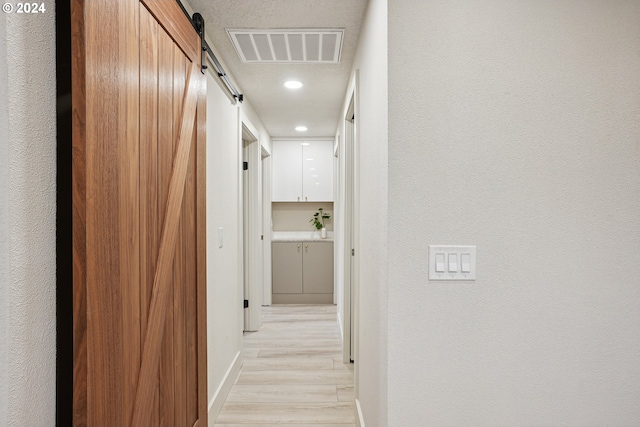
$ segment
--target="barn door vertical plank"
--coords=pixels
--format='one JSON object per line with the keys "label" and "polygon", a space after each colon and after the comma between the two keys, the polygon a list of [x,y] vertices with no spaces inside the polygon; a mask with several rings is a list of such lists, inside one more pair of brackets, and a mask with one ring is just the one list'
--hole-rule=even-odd
{"label": "barn door vertical plank", "polygon": [[[185,201],[187,196],[184,192],[180,214],[180,223],[174,261],[174,274],[173,293],[174,297],[173,316],[174,321],[173,332],[174,339],[175,387],[175,425],[186,425],[186,407],[185,380],[187,371],[185,353],[186,342],[185,338],[186,332],[185,316],[186,306],[185,298],[186,276],[186,259],[185,246],[186,242],[185,229]],[[181,99],[184,95],[184,81],[189,70],[189,63],[177,46],[175,46],[174,57],[174,122],[178,124],[183,113],[181,103],[175,101]],[[185,183],[188,178],[188,168]],[[176,79],[176,75],[181,77]]]}
{"label": "barn door vertical plank", "polygon": [[116,3],[103,1],[85,2],[86,142],[86,217],[87,349],[87,425],[126,425],[131,414],[135,383],[140,363],[139,316],[139,302],[138,167],[138,67],[138,44],[137,17],[137,1],[125,0]]}
{"label": "barn door vertical plank", "polygon": [[[161,227],[164,223],[165,206],[167,202],[169,183],[173,161],[175,135],[178,135],[174,125],[173,104],[173,65],[174,43],[162,28],[158,33],[159,63],[158,75],[159,89],[158,112],[159,116],[158,145],[159,161],[158,184],[158,196],[159,222]],[[175,395],[174,372],[173,343],[173,310],[167,310],[164,328],[164,332],[159,369],[160,405],[160,426],[171,427],[175,424]],[[168,306],[173,307],[173,292],[168,297]],[[158,236],[161,232],[161,228],[157,228]]]}
{"label": "barn door vertical plank", "polygon": [[[97,26],[97,18],[103,10],[98,3],[85,3],[86,57],[86,142],[85,146],[86,162],[86,214],[85,218],[86,235],[87,359],[87,425],[121,424],[126,421],[121,413],[124,406],[121,393],[110,395],[109,390],[123,389],[123,362],[121,358],[122,345],[119,339],[122,319],[119,301],[118,206],[117,182],[118,178],[118,129],[113,125],[118,119],[116,107],[105,113],[104,103],[118,106],[118,93],[107,85],[118,79],[117,73],[106,77],[98,71],[102,63],[114,63],[117,58],[117,38],[111,38],[110,30],[119,26],[118,17],[115,5],[109,8],[103,19],[104,27]],[[110,38],[109,42],[99,49],[101,38]],[[112,282],[113,291],[103,284]],[[97,117],[104,119],[98,123]]]}
{"label": "barn door vertical plank", "polygon": [[[196,172],[197,134],[194,132],[190,156],[188,176],[185,191],[184,215],[186,243],[185,251],[186,269],[185,292],[186,296],[185,319],[185,347],[186,366],[185,391],[187,425],[192,426],[198,418],[198,400],[197,331],[197,254],[196,249],[197,245],[196,226]],[[197,126],[197,118],[193,126]]]}
{"label": "barn door vertical plank", "polygon": [[[119,270],[120,300],[122,316],[120,335],[123,366],[123,390],[124,414],[128,420],[132,414],[136,388],[136,379],[139,374],[141,361],[140,316],[140,216],[139,204],[140,196],[140,146],[139,135],[140,113],[140,85],[139,76],[140,62],[139,3],[135,0],[118,1],[121,36],[118,38],[119,64],[121,64],[118,89],[118,104],[119,177],[119,215],[118,228],[120,232],[119,245]],[[106,282],[103,286],[110,287],[112,283]]]}
{"label": "barn door vertical plank", "polygon": [[[143,5],[139,5],[140,13],[140,148],[140,237],[141,270],[140,325],[141,339],[143,343],[147,323],[160,237],[160,227],[158,215],[158,81],[158,24]],[[159,384],[154,391],[153,411],[149,420],[149,425],[154,426],[159,424]]]}

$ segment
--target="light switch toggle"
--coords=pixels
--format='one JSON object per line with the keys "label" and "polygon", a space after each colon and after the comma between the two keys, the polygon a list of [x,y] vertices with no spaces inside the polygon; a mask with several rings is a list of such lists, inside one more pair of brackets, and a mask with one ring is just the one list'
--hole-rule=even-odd
{"label": "light switch toggle", "polygon": [[435,268],[436,272],[444,273],[445,271],[445,254],[441,253],[437,253],[435,257]]}
{"label": "light switch toggle", "polygon": [[458,270],[458,259],[457,254],[453,253],[449,253],[451,254],[448,254],[448,271],[451,272],[457,272]]}
{"label": "light switch toggle", "polygon": [[471,271],[471,255],[467,253],[464,253],[460,255],[461,270],[462,273],[470,273]]}

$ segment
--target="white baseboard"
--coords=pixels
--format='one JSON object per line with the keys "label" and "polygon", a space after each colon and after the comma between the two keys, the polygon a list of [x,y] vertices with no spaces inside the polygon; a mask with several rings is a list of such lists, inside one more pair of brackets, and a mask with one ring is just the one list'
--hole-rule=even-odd
{"label": "white baseboard", "polygon": [[236,355],[232,363],[229,367],[221,383],[211,399],[208,406],[208,423],[209,427],[213,427],[225,401],[240,371],[242,364],[241,352],[239,351]]}
{"label": "white baseboard", "polygon": [[356,426],[359,427],[365,427],[364,417],[363,416],[360,404],[359,399],[355,399],[355,412]]}

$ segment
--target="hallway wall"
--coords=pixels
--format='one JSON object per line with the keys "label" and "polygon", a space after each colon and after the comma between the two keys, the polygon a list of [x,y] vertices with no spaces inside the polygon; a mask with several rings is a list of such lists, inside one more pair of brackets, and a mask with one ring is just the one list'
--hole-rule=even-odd
{"label": "hallway wall", "polygon": [[[525,425],[602,426],[636,426],[640,424],[640,147],[640,25],[640,3],[633,1],[578,0],[521,2],[507,0],[409,1],[389,2],[389,375],[388,390],[389,426],[521,426]],[[468,284],[428,282],[428,244],[477,244],[477,282]]]}
{"label": "hallway wall", "polygon": [[[208,72],[207,77],[207,262],[208,372],[209,404],[211,409],[212,401],[232,365],[242,349],[242,285],[237,281],[241,260],[239,256],[239,235],[241,228],[238,219],[238,165],[240,161],[238,153],[238,107],[233,105],[214,77]],[[218,227],[224,227],[224,244],[222,248],[218,247]]]}
{"label": "hallway wall", "polygon": [[[387,189],[387,136],[388,132],[387,105],[387,0],[369,0],[353,68],[359,77],[356,105],[357,139],[359,154],[357,177],[359,184],[359,213],[355,221],[359,238],[356,248],[359,265],[359,315],[356,320],[359,332],[356,338],[357,356],[355,369],[357,373],[356,396],[364,414],[364,421],[367,427],[384,426],[387,415],[387,359],[386,355],[387,343]],[[352,90],[350,85],[341,117],[346,117]],[[340,135],[346,135],[343,128]]]}
{"label": "hallway wall", "polygon": [[56,112],[54,12],[51,4],[51,10],[39,15],[1,14],[0,19],[0,156],[0,284],[2,296],[0,300],[0,363],[2,374],[0,381],[0,425],[9,427],[55,425],[55,282],[56,278],[55,253]]}
{"label": "hallway wall", "polygon": [[[234,104],[227,93],[221,86],[220,79],[208,72],[207,77],[207,291],[208,335],[208,367],[209,409],[215,409],[213,400],[219,397],[224,401],[224,391],[225,381],[235,380],[233,369],[240,368],[244,321],[242,303],[243,297],[241,269],[242,265],[241,240],[242,225],[240,221],[239,178],[241,159],[239,125],[241,111],[249,118],[259,133],[260,141],[270,148],[270,138],[259,119],[248,102]],[[223,248],[218,246],[218,229],[223,227]],[[214,422],[216,413],[210,413],[210,423]],[[213,70],[211,63],[208,69]]]}
{"label": "hallway wall", "polygon": [[[0,180],[0,290],[4,295],[5,288],[11,279],[10,268],[10,234],[11,226],[9,212],[9,172],[8,143],[9,139],[8,122],[8,102],[0,103],[0,142]],[[6,16],[0,16],[0,99],[7,99],[8,83],[7,65]],[[8,416],[8,392],[7,388],[8,372],[4,368],[0,373],[0,422],[6,423]],[[4,297],[0,303],[0,343],[8,342],[9,334],[8,324],[9,318],[9,300]],[[9,347],[0,344],[0,366],[6,366],[9,362]]]}

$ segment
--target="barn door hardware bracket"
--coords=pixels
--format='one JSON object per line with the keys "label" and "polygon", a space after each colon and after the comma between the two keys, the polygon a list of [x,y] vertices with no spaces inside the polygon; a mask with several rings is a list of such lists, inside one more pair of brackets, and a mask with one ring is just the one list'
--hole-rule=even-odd
{"label": "barn door hardware bracket", "polygon": [[[201,56],[202,66],[201,70],[204,72],[208,67],[205,61],[205,53],[208,55],[215,69],[218,76],[223,82],[228,91],[233,97],[236,100],[241,103],[244,101],[244,95],[238,91],[211,49],[208,45],[205,38],[204,24],[204,20],[200,13],[195,13],[193,17],[191,17],[180,0],[176,0],[177,4],[179,5],[185,16],[189,21],[200,37],[201,41],[202,51]],[[196,14],[201,20],[201,27],[198,27],[196,23]]]}
{"label": "barn door hardware bracket", "polygon": [[197,13],[193,13],[193,24],[197,32],[200,37],[201,43],[201,70],[202,74],[205,74],[205,70],[209,67],[206,64],[206,54],[208,50],[208,46],[205,40],[205,23],[204,19],[201,14]]}
{"label": "barn door hardware bracket", "polygon": [[244,308],[248,308],[249,306],[249,301],[245,299],[244,302]]}

